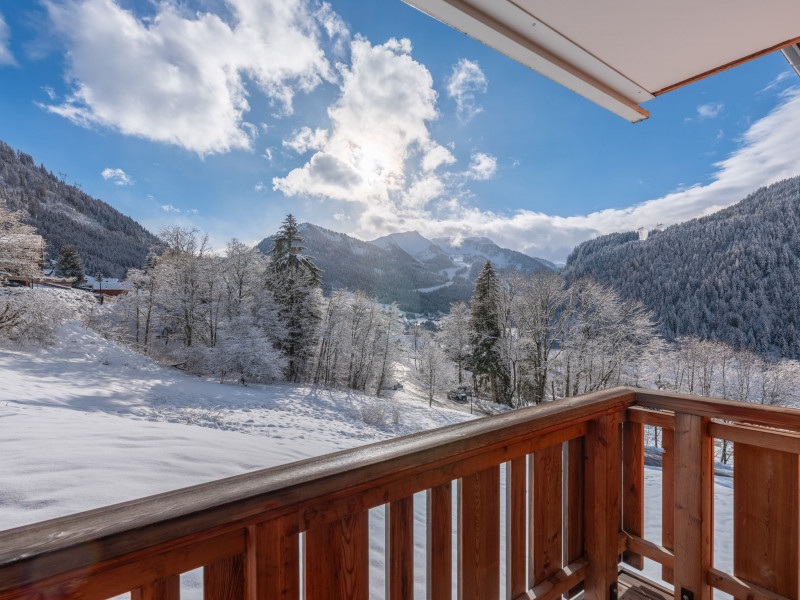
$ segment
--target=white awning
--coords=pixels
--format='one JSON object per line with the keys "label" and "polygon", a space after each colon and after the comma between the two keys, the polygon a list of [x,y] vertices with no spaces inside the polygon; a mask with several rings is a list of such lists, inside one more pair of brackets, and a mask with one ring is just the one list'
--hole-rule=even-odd
{"label": "white awning", "polygon": [[602,2],[577,0],[404,0],[412,5],[632,122],[643,120],[650,114],[639,105],[655,96],[748,60],[800,42],[800,0],[674,0],[644,3],[640,0],[606,0]]}

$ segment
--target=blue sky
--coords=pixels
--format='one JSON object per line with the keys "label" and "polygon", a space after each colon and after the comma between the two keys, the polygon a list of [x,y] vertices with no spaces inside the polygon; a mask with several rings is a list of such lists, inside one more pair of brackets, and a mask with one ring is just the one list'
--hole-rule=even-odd
{"label": "blue sky", "polygon": [[306,0],[61,0],[30,2],[0,1],[0,138],[156,232],[164,225],[181,224],[208,232],[217,248],[234,236],[253,244],[276,230],[285,213],[365,239],[414,228],[428,237],[486,235],[501,245],[561,262],[574,245],[597,234],[679,222],[730,205],[762,185],[800,173],[800,81],[780,54],[764,57],[647,102],[652,118],[634,126],[397,0],[313,2]]}

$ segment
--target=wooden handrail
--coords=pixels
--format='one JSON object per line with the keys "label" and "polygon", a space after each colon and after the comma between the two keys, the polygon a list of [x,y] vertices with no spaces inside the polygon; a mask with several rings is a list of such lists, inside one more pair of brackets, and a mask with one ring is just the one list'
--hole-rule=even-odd
{"label": "wooden handrail", "polygon": [[129,559],[157,548],[160,552],[238,530],[253,522],[290,517],[296,529],[343,517],[337,500],[365,492],[369,499],[356,508],[361,511],[391,500],[385,493],[395,485],[394,493],[404,496],[439,485],[485,467],[487,463],[498,464],[536,450],[536,440],[599,417],[624,410],[634,402],[634,390],[616,388],[404,437],[136,500],[0,532],[0,598],[11,597],[22,581],[31,584],[30,573],[44,573],[49,581],[57,581],[60,575]]}
{"label": "wooden handrail", "polygon": [[653,390],[636,390],[636,405],[645,407],[668,410],[681,413],[783,429],[800,432],[800,410],[735,401],[672,393]]}

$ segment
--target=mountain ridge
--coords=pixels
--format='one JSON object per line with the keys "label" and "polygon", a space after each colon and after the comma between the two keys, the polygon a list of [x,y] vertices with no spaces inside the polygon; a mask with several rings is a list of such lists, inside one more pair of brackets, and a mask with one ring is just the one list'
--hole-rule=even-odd
{"label": "mountain ridge", "polygon": [[67,184],[41,165],[37,167],[31,155],[14,149],[0,140],[0,198],[4,199],[10,209],[25,212],[27,223],[34,226],[45,241],[47,258],[57,259],[63,245],[74,245],[80,255],[87,275],[101,271],[105,277],[123,278],[128,268],[142,266],[150,247],[160,245],[159,240],[136,221],[113,208],[108,204],[85,193],[76,187]]}
{"label": "mountain ridge", "polygon": [[[487,238],[466,238],[467,253],[448,243],[446,248],[439,243],[425,238],[416,231],[393,233],[368,242],[309,223],[302,223],[299,228],[306,240],[307,252],[322,270],[323,292],[328,293],[334,289],[362,290],[376,297],[382,303],[397,302],[402,311],[417,313],[447,313],[452,302],[469,301],[477,275],[489,257],[500,259],[499,271],[514,268],[521,271],[554,270],[552,263],[500,247]],[[262,253],[268,254],[272,246],[271,236],[256,245]]]}

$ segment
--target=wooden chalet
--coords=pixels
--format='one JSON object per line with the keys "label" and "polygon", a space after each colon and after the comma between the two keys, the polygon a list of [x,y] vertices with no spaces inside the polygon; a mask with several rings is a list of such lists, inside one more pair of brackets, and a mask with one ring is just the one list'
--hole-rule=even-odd
{"label": "wooden chalet", "polygon": [[[103,599],[130,591],[134,600],[179,600],[179,574],[203,567],[205,600],[317,599],[366,599],[370,596],[368,510],[386,506],[386,589],[372,592],[394,600],[412,598],[415,581],[425,578],[428,599],[449,599],[454,585],[461,600],[499,599],[502,555],[505,562],[507,598],[541,600],[581,597],[590,600],[673,597],[677,600],[710,600],[714,590],[747,600],[800,600],[800,411],[627,388],[616,388],[499,415],[0,532],[0,600]],[[750,58],[796,44],[800,33],[800,3],[796,0],[720,0],[655,2],[558,0],[409,0],[412,4],[633,122],[649,115],[639,104],[650,98]],[[733,570],[724,573],[714,563],[714,442],[723,439],[735,444]],[[644,538],[644,425],[663,427],[662,539]],[[426,494],[427,572],[414,571],[413,494]],[[634,574],[646,557],[662,565],[662,578],[675,588],[670,591]],[[507,491],[501,495],[501,472]]]}

